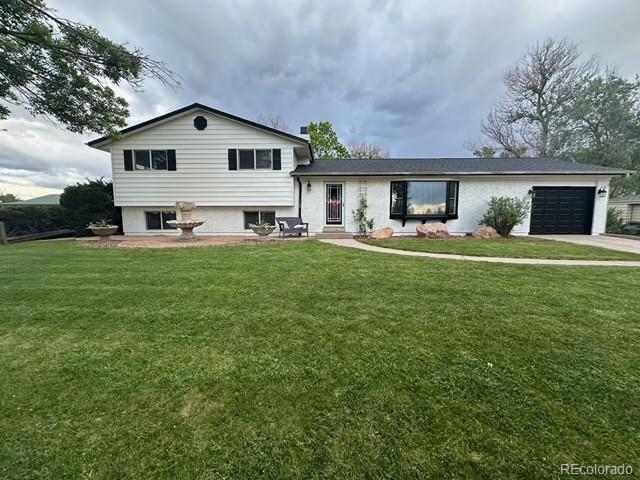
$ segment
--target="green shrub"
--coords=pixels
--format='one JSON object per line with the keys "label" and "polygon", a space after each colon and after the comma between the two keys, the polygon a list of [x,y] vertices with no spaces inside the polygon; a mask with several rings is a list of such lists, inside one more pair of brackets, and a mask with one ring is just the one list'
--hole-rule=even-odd
{"label": "green shrub", "polygon": [[529,210],[529,203],[527,199],[523,199],[508,197],[491,197],[487,211],[480,220],[480,223],[494,228],[502,237],[507,237],[516,225],[520,224],[526,217]]}
{"label": "green shrub", "polygon": [[625,222],[618,210],[612,207],[609,207],[607,212],[606,227],[606,233],[624,233]]}
{"label": "green shrub", "polygon": [[88,233],[86,229],[89,224],[101,220],[105,220],[117,225],[121,226],[121,209],[114,206],[113,197],[113,187],[111,182],[100,179],[91,180],[66,187],[60,199],[60,203],[68,220],[70,227],[74,229],[77,235],[87,235]]}
{"label": "green shrub", "polygon": [[0,207],[0,221],[5,223],[6,230],[9,237],[69,228],[68,222],[61,207],[57,205],[6,205]]}

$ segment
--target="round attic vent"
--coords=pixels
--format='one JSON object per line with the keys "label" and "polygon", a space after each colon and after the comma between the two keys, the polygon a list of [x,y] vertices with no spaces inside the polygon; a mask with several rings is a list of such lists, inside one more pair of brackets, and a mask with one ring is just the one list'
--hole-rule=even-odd
{"label": "round attic vent", "polygon": [[198,116],[194,118],[194,127],[198,130],[204,130],[207,126],[207,119],[203,116]]}

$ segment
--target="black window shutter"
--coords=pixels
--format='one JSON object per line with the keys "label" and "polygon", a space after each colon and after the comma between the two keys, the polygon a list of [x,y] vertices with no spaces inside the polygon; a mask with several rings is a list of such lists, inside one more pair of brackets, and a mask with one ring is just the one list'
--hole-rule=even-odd
{"label": "black window shutter", "polygon": [[167,150],[168,166],[168,170],[171,171],[176,171],[176,151],[174,150]]}
{"label": "black window shutter", "polygon": [[281,170],[281,150],[279,149],[273,149],[272,154],[273,159],[272,168],[274,170]]}
{"label": "black window shutter", "polygon": [[231,170],[237,170],[237,150],[235,149],[229,149],[228,152],[228,169]]}
{"label": "black window shutter", "polygon": [[133,169],[133,163],[132,150],[124,150],[124,167],[125,171],[132,171]]}

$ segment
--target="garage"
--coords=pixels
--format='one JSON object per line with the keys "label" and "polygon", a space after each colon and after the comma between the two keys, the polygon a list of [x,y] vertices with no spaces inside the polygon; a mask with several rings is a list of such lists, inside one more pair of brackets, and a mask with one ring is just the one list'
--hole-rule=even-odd
{"label": "garage", "polygon": [[530,234],[591,234],[592,221],[595,191],[595,187],[532,187],[532,200],[530,230]]}

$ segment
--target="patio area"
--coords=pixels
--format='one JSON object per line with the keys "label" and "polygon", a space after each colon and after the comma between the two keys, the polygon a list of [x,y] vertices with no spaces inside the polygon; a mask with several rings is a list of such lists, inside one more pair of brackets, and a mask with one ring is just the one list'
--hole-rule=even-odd
{"label": "patio area", "polygon": [[134,248],[187,248],[232,245],[244,244],[248,245],[265,244],[282,241],[297,241],[307,239],[307,237],[278,237],[275,233],[265,239],[260,239],[254,235],[201,235],[190,241],[181,241],[177,235],[112,235],[105,241],[99,241],[99,237],[85,237],[77,238],[77,241],[85,245],[97,247]]}

